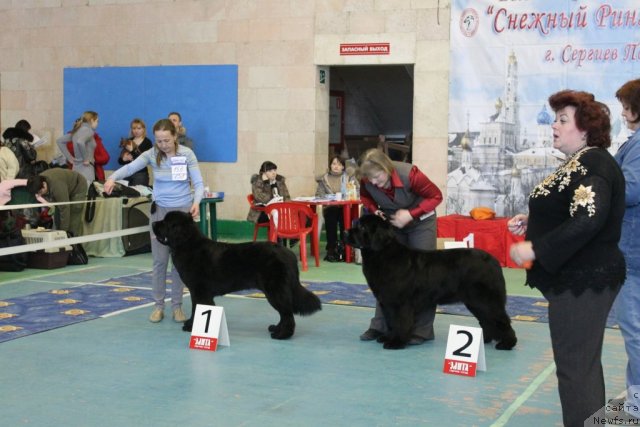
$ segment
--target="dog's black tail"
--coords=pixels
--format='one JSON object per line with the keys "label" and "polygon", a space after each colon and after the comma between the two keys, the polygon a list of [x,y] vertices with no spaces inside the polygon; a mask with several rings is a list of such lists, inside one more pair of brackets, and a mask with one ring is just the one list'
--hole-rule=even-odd
{"label": "dog's black tail", "polygon": [[321,303],[318,297],[313,293],[300,285],[294,288],[293,301],[294,313],[304,316],[313,314],[317,311],[321,310]]}

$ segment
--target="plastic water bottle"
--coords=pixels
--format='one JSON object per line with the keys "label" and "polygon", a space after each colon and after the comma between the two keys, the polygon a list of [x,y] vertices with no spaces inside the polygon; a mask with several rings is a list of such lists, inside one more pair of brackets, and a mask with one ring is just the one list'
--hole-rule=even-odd
{"label": "plastic water bottle", "polygon": [[357,197],[355,185],[353,182],[349,182],[348,184],[347,182],[347,199],[350,200],[355,200]]}

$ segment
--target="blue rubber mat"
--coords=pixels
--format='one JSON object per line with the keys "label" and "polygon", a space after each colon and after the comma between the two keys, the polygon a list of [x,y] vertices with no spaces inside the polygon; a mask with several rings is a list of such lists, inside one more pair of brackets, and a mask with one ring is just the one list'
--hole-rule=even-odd
{"label": "blue rubber mat", "polygon": [[[369,307],[375,307],[375,299],[367,285],[350,284],[342,282],[325,282],[321,283],[309,282],[303,282],[304,286],[318,295],[323,303]],[[542,297],[508,296],[506,310],[512,320],[548,323],[548,302]],[[438,305],[437,313],[469,316],[473,316],[463,304]],[[251,297],[265,297],[261,292],[249,291],[237,292],[239,294]],[[616,322],[611,312],[608,319],[607,327],[615,327]]]}
{"label": "blue rubber mat", "polygon": [[[0,342],[9,340],[101,317],[116,312],[132,308],[152,302],[150,290],[151,271],[138,274],[114,278],[97,283],[53,290],[10,299],[0,300]],[[375,299],[367,286],[363,284],[350,284],[342,282],[306,282],[302,284],[316,294],[326,304],[368,307],[375,307]],[[518,296],[508,296],[507,311],[513,320],[539,322],[548,322],[547,311],[547,302],[542,298]],[[471,316],[470,312],[461,304],[438,306],[438,313]],[[254,290],[248,290],[235,293],[247,297],[264,298],[263,294]],[[615,327],[615,321],[611,313],[608,320],[608,327]]]}
{"label": "blue rubber mat", "polygon": [[15,298],[0,300],[0,342],[6,341],[44,331],[98,318],[107,314],[152,302],[149,290],[102,284],[91,284],[74,287],[57,289],[47,292],[42,292]]}

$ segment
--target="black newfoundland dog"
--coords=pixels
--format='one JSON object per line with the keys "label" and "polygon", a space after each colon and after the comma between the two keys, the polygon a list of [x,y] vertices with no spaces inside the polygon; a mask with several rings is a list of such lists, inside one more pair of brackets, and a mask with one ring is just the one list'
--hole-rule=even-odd
{"label": "black newfoundland dog", "polygon": [[281,315],[278,325],[270,325],[268,329],[273,339],[288,339],[294,334],[295,326],[294,314],[309,315],[321,309],[321,304],[319,298],[300,284],[297,258],[290,250],[269,242],[254,242],[234,244],[213,242],[202,234],[189,213],[174,211],[168,213],[162,221],[157,221],[152,224],[153,231],[158,241],[170,248],[174,266],[190,292],[192,304],[191,318],[184,323],[183,330],[191,331],[196,304],[213,305],[214,297],[240,290],[256,288],[262,291],[271,305]]}
{"label": "black newfoundland dog", "polygon": [[362,250],[363,272],[370,288],[382,308],[389,331],[387,335],[380,337],[377,341],[384,342],[384,349],[400,349],[405,347],[410,339],[415,314],[428,305],[462,302],[479,321],[482,328],[485,342],[497,340],[496,349],[511,350],[518,341],[505,309],[506,299],[505,281],[498,261],[488,253],[477,249],[456,249],[425,251],[411,249],[397,241],[390,223],[374,214],[361,217],[358,225],[348,231],[347,243]]}

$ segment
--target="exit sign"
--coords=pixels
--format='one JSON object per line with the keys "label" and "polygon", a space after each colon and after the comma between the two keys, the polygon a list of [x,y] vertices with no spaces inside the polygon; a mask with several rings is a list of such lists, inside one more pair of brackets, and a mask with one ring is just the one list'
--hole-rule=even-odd
{"label": "exit sign", "polygon": [[356,43],[354,44],[340,44],[340,55],[390,55],[390,43]]}

